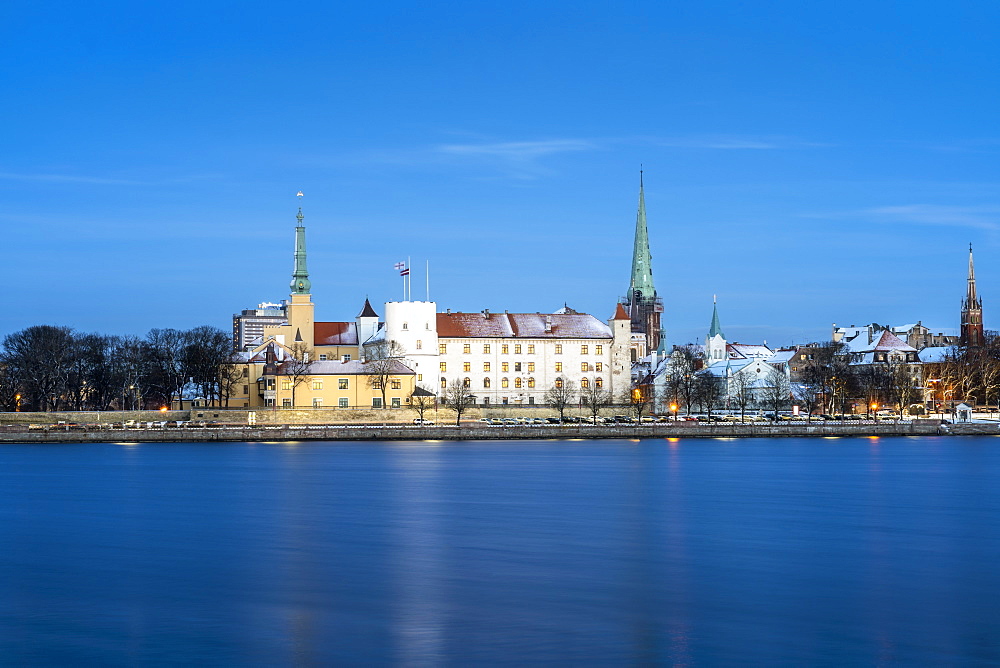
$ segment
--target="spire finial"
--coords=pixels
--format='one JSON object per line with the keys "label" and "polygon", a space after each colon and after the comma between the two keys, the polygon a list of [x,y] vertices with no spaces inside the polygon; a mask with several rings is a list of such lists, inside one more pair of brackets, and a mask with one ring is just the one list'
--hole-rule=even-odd
{"label": "spire finial", "polygon": [[640,188],[644,187],[643,186],[643,172],[644,172],[642,163],[640,163]]}
{"label": "spire finial", "polygon": [[298,222],[298,226],[301,227],[303,223],[304,216],[302,212],[301,202],[304,195],[302,190],[299,190],[296,196],[299,200],[300,206],[299,204],[298,212],[296,218]]}

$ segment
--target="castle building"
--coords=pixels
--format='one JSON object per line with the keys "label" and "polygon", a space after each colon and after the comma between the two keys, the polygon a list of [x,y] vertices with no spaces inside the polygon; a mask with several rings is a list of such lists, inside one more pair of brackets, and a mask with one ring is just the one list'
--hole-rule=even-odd
{"label": "castle building", "polygon": [[972,247],[970,243],[969,252],[967,287],[967,293],[962,305],[961,318],[961,329],[959,345],[970,348],[984,346],[985,338],[982,314],[982,300],[977,296]]}
{"label": "castle building", "polygon": [[653,282],[644,197],[643,178],[640,170],[640,190],[634,241],[632,268],[628,293],[619,300],[631,320],[631,358],[633,362],[644,357],[658,348],[661,329],[662,300],[658,296]]}

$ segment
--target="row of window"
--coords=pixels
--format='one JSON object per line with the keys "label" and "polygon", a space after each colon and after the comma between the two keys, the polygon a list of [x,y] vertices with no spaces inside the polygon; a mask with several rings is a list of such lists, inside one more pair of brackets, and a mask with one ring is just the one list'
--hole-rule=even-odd
{"label": "row of window", "polygon": [[[513,380],[513,387],[519,389],[524,387],[531,388],[536,388],[536,382],[534,377],[530,377],[526,379],[515,377]],[[507,388],[511,386],[509,378],[503,377],[500,382],[501,388]],[[483,388],[488,389],[492,387],[492,381],[489,377],[483,378]],[[590,388],[590,380],[587,378],[582,378],[580,381],[581,388]],[[600,377],[595,377],[594,382],[596,388],[603,388],[603,379]],[[559,376],[555,381],[556,388],[563,388],[563,379]],[[471,387],[471,379],[467,377],[463,379],[463,386],[468,388]],[[441,389],[447,389],[448,382],[446,378],[441,377]]]}
{"label": "row of window", "polygon": [[[312,390],[322,390],[324,387],[324,380],[320,379],[312,379]],[[336,389],[345,390],[349,389],[349,379],[342,378],[337,381],[338,385]],[[281,385],[281,390],[293,390],[293,381],[289,379],[283,379]],[[401,380],[397,379],[390,379],[390,389],[401,389]],[[380,379],[376,378],[371,386],[377,389],[381,389],[381,384]]]}
{"label": "row of window", "polygon": [[[526,344],[526,354],[530,355],[535,354],[535,344]],[[462,344],[463,350],[463,354],[471,354],[472,343]],[[594,346],[594,355],[603,355],[603,345],[598,344]],[[563,344],[555,344],[554,349],[554,354],[563,354]],[[501,354],[509,354],[510,344],[501,344]],[[513,344],[514,354],[522,354],[522,344]],[[581,355],[589,355],[590,345],[581,345]],[[447,344],[439,344],[439,354],[447,354]],[[483,344],[483,354],[491,354],[491,344]]]}
{"label": "row of window", "polygon": [[[582,372],[594,371],[599,372],[603,372],[603,362],[598,362],[594,363],[582,362],[580,368]],[[530,362],[526,363],[517,362],[513,363],[513,372],[521,372],[523,366],[525,371],[532,374],[535,370],[535,362]],[[511,363],[505,362],[500,363],[501,371],[505,373],[510,372]],[[563,371],[563,362],[554,362],[554,370],[557,374]],[[471,362],[463,362],[463,372],[472,372],[472,366]],[[439,362],[439,370],[442,374],[447,372],[447,362]],[[492,368],[490,362],[483,362],[483,372],[490,373]]]}
{"label": "row of window", "polygon": [[[342,354],[341,357],[341,361],[346,363],[351,361],[352,357],[350,354]],[[329,358],[327,354],[319,354],[319,361],[328,361]]]}
{"label": "row of window", "polygon": [[[350,408],[349,398],[342,397],[338,399],[338,408]],[[383,406],[381,397],[372,397],[372,408],[382,408]],[[391,397],[391,408],[401,408],[401,399],[398,397]],[[317,397],[312,399],[312,408],[319,408],[323,406],[322,399]],[[292,401],[289,397],[282,400],[282,406],[288,408],[292,408]]]}

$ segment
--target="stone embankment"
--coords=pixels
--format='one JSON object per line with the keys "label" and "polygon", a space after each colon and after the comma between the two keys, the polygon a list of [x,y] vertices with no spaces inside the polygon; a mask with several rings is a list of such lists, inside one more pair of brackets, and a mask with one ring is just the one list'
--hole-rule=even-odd
{"label": "stone embankment", "polygon": [[187,422],[179,427],[176,422],[160,421],[96,424],[21,424],[0,426],[0,443],[175,442],[243,442],[451,440],[626,439],[776,437],[809,436],[824,437],[1000,434],[1000,423],[943,424],[939,419],[895,422],[792,422],[775,424],[753,423],[702,423],[686,422],[640,425],[530,425],[490,426],[477,422],[449,425],[418,426],[402,423],[334,425],[266,425],[260,426],[212,425]]}

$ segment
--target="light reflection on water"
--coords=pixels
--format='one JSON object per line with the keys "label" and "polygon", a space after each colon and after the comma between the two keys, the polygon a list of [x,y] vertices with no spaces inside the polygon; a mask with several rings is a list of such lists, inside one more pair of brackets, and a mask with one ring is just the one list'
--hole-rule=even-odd
{"label": "light reflection on water", "polygon": [[1000,440],[988,437],[957,438],[725,439],[572,442],[177,444],[0,447],[0,655],[3,663],[100,664],[168,663],[255,664],[399,663],[409,665],[545,662],[576,664],[701,664],[1000,663],[1000,573],[995,565],[1000,554]]}

